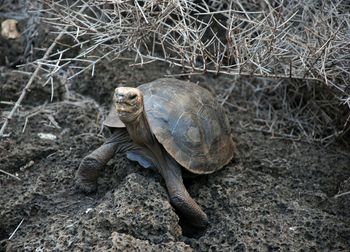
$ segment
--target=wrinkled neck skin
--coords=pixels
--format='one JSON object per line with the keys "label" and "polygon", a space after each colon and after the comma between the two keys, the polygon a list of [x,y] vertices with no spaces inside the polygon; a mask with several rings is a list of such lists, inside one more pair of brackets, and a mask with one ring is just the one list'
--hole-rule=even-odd
{"label": "wrinkled neck skin", "polygon": [[137,115],[133,121],[128,122],[124,122],[128,131],[133,142],[141,146],[149,148],[153,148],[154,145],[157,144],[155,137],[151,131],[150,128],[144,109],[142,112]]}

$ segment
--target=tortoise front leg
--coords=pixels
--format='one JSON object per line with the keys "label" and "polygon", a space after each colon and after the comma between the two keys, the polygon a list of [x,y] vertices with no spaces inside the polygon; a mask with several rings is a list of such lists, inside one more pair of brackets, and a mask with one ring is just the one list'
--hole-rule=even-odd
{"label": "tortoise front leg", "polygon": [[192,226],[200,228],[207,226],[208,222],[207,216],[201,208],[189,194],[183,182],[181,169],[180,165],[175,162],[167,153],[166,156],[167,167],[160,167],[160,172],[164,179],[167,187],[171,203]]}
{"label": "tortoise front leg", "polygon": [[95,192],[97,188],[97,180],[104,165],[113,157],[116,152],[123,152],[133,147],[132,146],[131,140],[125,128],[114,129],[111,135],[102,146],[101,146],[85,157],[83,158],[75,175],[76,184],[79,189],[87,193]]}

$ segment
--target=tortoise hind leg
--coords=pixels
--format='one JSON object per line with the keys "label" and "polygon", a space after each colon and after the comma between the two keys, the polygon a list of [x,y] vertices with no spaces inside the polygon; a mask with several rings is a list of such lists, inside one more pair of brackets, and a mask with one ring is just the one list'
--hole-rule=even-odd
{"label": "tortoise hind leg", "polygon": [[104,165],[113,157],[116,152],[123,152],[131,148],[132,148],[131,140],[125,128],[119,129],[114,129],[111,136],[107,139],[105,143],[88,155],[83,158],[75,175],[76,184],[79,190],[89,193],[96,191],[97,187],[97,180]]}
{"label": "tortoise hind leg", "polygon": [[181,167],[173,160],[170,156],[166,155],[167,167],[161,169],[161,173],[166,183],[166,184],[172,205],[176,208],[185,219],[189,223],[194,227],[203,228],[208,225],[208,219],[206,215],[201,208],[189,194],[183,183]]}

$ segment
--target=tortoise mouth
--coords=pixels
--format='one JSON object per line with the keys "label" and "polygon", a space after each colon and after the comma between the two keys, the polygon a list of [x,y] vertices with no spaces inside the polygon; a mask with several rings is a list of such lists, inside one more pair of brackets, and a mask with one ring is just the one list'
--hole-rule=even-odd
{"label": "tortoise mouth", "polygon": [[126,102],[116,102],[115,105],[116,111],[118,115],[122,122],[127,123],[131,123],[137,119],[141,113],[142,111],[142,109],[137,106],[138,105],[132,104],[131,105]]}
{"label": "tortoise mouth", "polygon": [[132,107],[128,104],[124,102],[117,101],[115,105],[116,110],[118,114],[128,114],[133,113],[133,111]]}

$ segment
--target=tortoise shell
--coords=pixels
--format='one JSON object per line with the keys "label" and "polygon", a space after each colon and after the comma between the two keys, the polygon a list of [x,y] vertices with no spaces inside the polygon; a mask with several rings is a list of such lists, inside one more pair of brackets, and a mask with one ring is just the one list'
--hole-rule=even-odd
{"label": "tortoise shell", "polygon": [[[150,127],[157,140],[161,143],[167,152],[182,166],[191,172],[197,174],[209,174],[221,168],[231,160],[234,154],[234,145],[231,134],[231,128],[226,115],[221,107],[209,91],[193,83],[167,78],[163,78],[139,86],[138,88],[143,92],[144,98],[144,107]],[[114,127],[118,128],[125,127],[124,123],[120,120],[113,106],[104,123],[107,127]]]}

